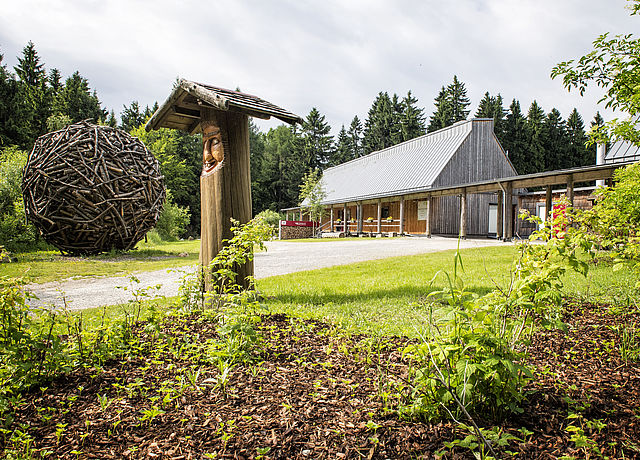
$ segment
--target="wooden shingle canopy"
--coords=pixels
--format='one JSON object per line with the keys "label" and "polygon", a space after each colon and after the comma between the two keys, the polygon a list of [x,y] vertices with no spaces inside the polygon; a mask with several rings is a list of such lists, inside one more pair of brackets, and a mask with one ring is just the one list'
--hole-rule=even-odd
{"label": "wooden shingle canopy", "polygon": [[153,115],[146,125],[147,131],[163,128],[177,129],[192,134],[200,132],[201,109],[210,109],[240,113],[256,118],[267,119],[274,117],[289,124],[302,123],[302,119],[298,116],[267,101],[256,96],[182,79],[180,79],[167,99]]}

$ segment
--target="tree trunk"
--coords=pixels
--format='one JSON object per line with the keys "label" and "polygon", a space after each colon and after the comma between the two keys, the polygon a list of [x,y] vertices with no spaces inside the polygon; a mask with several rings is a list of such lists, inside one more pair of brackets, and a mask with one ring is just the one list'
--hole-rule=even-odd
{"label": "tree trunk", "polygon": [[[251,218],[250,160],[249,143],[248,116],[239,113],[202,109],[201,114],[201,125],[204,131],[206,126],[216,125],[221,131],[224,158],[220,165],[215,167],[212,173],[202,175],[200,179],[201,191],[201,247],[200,260],[203,266],[207,266],[215,257],[223,246],[223,240],[232,239],[231,226],[231,217],[243,224],[248,222]],[[238,275],[237,284],[244,288],[249,287],[246,276],[253,276],[253,261],[235,268]],[[211,290],[210,280],[205,280],[205,290]]]}

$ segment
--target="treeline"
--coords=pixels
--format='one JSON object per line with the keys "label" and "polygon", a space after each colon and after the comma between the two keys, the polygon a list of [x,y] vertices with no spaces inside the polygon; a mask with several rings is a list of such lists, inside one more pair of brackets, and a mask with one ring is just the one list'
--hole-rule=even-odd
{"label": "treeline", "polygon": [[[99,123],[120,127],[141,139],[159,160],[171,197],[172,214],[166,218],[177,220],[178,229],[166,230],[175,235],[198,235],[200,228],[199,176],[202,159],[201,138],[172,130],[144,131],[144,124],[158,106],[141,107],[136,100],[123,107],[118,120],[114,111],[102,107],[96,91],[91,89],[88,81],[77,72],[65,79],[56,68],[47,71],[33,44],[28,42],[12,71],[7,68],[0,53],[0,148],[11,148],[13,161],[21,161],[14,149],[28,151],[38,136],[80,120],[91,119]],[[322,170],[451,125],[469,117],[471,103],[464,84],[455,75],[451,83],[442,87],[435,99],[435,109],[429,118],[410,90],[404,97],[382,91],[375,97],[364,121],[357,114],[333,136],[331,126],[317,108],[312,108],[301,126],[281,126],[262,133],[252,121],[250,127],[252,191],[254,215],[266,209],[276,210],[298,205],[301,180],[309,170]],[[516,98],[506,110],[500,94],[494,96],[486,92],[473,116],[493,118],[497,136],[519,174],[595,164],[595,147],[586,147],[585,123],[575,108],[565,121],[556,108],[547,113],[534,101],[524,115]],[[17,190],[14,185],[12,199],[0,197],[0,215],[15,212]],[[597,115],[592,124],[602,124],[603,120]]]}
{"label": "treeline", "polygon": [[[450,84],[442,87],[434,101],[435,109],[428,121],[424,110],[410,91],[403,98],[381,91],[375,98],[363,123],[356,114],[348,126],[342,125],[336,137],[330,135],[331,127],[315,107],[310,111],[301,127],[281,126],[263,134],[252,127],[251,134],[252,187],[254,210],[291,208],[298,204],[299,186],[305,173],[312,168],[322,170],[446,127],[469,118],[471,103],[464,84],[455,76]],[[584,120],[575,108],[565,121],[555,107],[547,114],[535,100],[524,115],[519,102],[514,98],[507,111],[500,94],[494,96],[486,92],[473,116],[477,118],[494,118],[494,132],[519,175],[595,164],[595,146],[586,147],[587,137]],[[591,125],[603,125],[603,119],[597,114]]]}

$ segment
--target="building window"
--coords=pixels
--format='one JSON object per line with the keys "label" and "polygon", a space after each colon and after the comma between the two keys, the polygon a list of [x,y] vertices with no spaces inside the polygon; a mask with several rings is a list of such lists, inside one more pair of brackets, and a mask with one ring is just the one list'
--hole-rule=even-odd
{"label": "building window", "polygon": [[390,208],[387,206],[383,206],[381,209],[381,218],[384,219],[388,218],[390,214]]}

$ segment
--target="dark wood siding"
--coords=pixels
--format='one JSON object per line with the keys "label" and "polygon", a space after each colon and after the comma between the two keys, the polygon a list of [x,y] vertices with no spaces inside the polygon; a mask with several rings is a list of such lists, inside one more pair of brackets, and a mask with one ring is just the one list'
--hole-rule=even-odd
{"label": "dark wood siding", "polygon": [[493,125],[492,121],[474,121],[474,128],[458,150],[435,180],[433,187],[463,184],[502,177],[513,176],[517,174],[496,139],[492,129]]}

